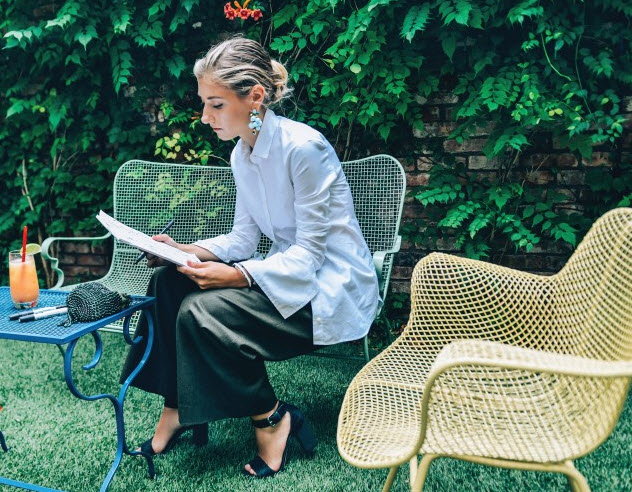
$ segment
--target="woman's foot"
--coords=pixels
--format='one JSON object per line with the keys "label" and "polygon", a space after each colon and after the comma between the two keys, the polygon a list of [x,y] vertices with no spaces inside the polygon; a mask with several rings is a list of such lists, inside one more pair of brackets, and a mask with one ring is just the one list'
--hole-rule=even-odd
{"label": "woman's foot", "polygon": [[[291,429],[291,414],[287,412],[278,424],[273,427],[255,428],[255,437],[257,442],[258,452],[258,456],[275,472],[279,470],[283,461],[283,456]],[[253,416],[251,420],[259,420],[264,419],[271,415],[278,408],[278,402],[273,410],[261,415]],[[249,464],[245,464],[245,470],[252,475],[257,475]]]}
{"label": "woman's foot", "polygon": [[[178,409],[164,407],[153,437],[151,440],[151,447],[156,455],[163,452],[170,440],[182,426],[179,421]],[[140,447],[136,450],[139,451]]]}

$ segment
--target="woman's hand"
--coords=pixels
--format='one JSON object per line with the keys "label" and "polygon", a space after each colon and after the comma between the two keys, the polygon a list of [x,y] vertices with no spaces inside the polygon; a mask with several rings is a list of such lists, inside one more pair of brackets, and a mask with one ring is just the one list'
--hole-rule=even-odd
{"label": "woman's hand", "polygon": [[[193,244],[182,244],[178,243],[166,234],[160,234],[151,237],[156,241],[164,243],[187,253],[194,254],[202,261],[221,261],[214,254],[200,247]],[[162,259],[151,254],[147,253],[147,266],[153,268],[169,264],[167,260]]]}
{"label": "woman's hand", "polygon": [[179,266],[177,270],[192,279],[202,290],[213,288],[232,287],[248,287],[248,282],[238,269],[225,264],[213,261],[196,263],[188,261],[186,266]]}
{"label": "woman's hand", "polygon": [[[154,255],[148,253],[146,254],[147,262],[147,266],[150,268],[154,268],[166,265],[170,262]],[[161,242],[177,248],[182,250],[181,246],[187,246],[185,245],[180,245],[169,236],[166,234],[160,234],[151,237],[156,241]]]}

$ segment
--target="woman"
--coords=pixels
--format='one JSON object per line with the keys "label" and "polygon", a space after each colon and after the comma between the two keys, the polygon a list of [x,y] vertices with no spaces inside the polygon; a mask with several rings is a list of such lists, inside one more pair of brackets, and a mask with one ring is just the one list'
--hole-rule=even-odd
{"label": "woman", "polygon": [[[235,37],[215,46],[193,68],[203,106],[202,122],[211,126],[221,140],[239,139],[230,157],[237,190],[234,226],[228,234],[190,244],[179,244],[164,234],[153,238],[194,254],[202,261],[179,267],[169,266],[155,271],[147,294],[158,297],[155,310],[156,337],[150,358],[133,385],[165,397],[164,407],[153,438],[142,445],[142,451],[152,454],[166,453],[184,430],[194,427],[194,440],[205,442],[208,421],[249,415],[255,428],[258,456],[245,466],[245,472],[256,477],[270,476],[285,468],[287,439],[295,435],[306,452],[313,452],[316,441],[300,409],[278,400],[268,380],[264,360],[282,360],[311,352],[320,346],[361,338],[367,333],[380,302],[377,279],[370,254],[355,216],[350,190],[334,150],[320,133],[305,125],[276,115],[268,107],[280,101],[287,92],[287,71],[255,41]],[[252,259],[263,232],[274,243],[265,259]],[[124,377],[134,367],[143,349],[133,348],[127,359]],[[149,257],[149,266],[160,266],[158,258]],[[142,318],[138,330],[141,335],[147,327]]]}

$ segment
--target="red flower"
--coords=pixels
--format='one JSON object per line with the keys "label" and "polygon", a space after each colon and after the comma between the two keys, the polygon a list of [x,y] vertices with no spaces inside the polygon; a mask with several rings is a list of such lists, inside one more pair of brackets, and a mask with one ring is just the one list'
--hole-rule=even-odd
{"label": "red flower", "polygon": [[226,18],[230,20],[234,20],[236,16],[236,10],[232,9],[226,11]]}
{"label": "red flower", "polygon": [[230,4],[231,3],[226,3],[224,7],[224,11],[226,15],[228,12],[233,10]]}
{"label": "red flower", "polygon": [[252,19],[256,21],[257,21],[263,17],[263,15],[260,9],[256,9],[251,12]]}
{"label": "red flower", "polygon": [[241,19],[245,20],[249,18],[251,13],[251,10],[249,9],[244,9],[242,8],[239,12],[238,14]]}

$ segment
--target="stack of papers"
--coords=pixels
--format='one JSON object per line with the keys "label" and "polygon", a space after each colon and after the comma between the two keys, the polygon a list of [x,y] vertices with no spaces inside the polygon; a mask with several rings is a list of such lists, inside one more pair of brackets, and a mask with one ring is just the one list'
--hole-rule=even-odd
{"label": "stack of papers", "polygon": [[101,210],[95,218],[116,238],[120,241],[135,247],[142,251],[146,252],[166,260],[177,265],[186,266],[187,261],[201,262],[194,254],[184,252],[172,246],[154,240],[149,236],[123,224]]}

